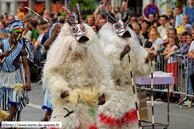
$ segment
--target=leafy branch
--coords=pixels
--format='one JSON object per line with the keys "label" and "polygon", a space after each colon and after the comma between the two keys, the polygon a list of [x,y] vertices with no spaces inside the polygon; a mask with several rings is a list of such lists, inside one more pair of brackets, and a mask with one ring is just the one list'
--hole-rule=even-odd
{"label": "leafy branch", "polygon": [[166,4],[170,4],[171,3],[173,8],[174,10],[174,8],[177,4],[177,2],[173,2],[172,0],[166,0],[166,1],[161,3],[160,6],[161,7],[162,7]]}

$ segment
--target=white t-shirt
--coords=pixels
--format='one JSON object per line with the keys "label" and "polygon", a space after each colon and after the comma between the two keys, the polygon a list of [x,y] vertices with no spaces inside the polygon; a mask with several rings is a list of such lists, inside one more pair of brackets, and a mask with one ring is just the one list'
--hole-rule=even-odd
{"label": "white t-shirt", "polygon": [[194,42],[193,40],[190,46],[189,51],[194,51]]}
{"label": "white t-shirt", "polygon": [[[173,63],[178,62],[178,58],[173,56],[170,56],[168,60],[168,63]],[[175,48],[177,49],[179,48],[175,45],[172,47],[170,47],[170,51]]]}
{"label": "white t-shirt", "polygon": [[160,25],[157,29],[160,34],[161,38],[162,37],[163,39],[166,34],[166,28],[161,25],[161,27]]}
{"label": "white t-shirt", "polygon": [[28,31],[24,36],[24,32],[23,35],[23,37],[29,39],[31,35],[32,32],[29,30]]}
{"label": "white t-shirt", "polygon": [[45,34],[41,34],[41,36],[40,34],[37,40],[40,41],[41,41],[44,35]]}
{"label": "white t-shirt", "polygon": [[162,38],[159,38],[153,42],[152,46],[153,46],[156,51],[157,49],[157,45],[162,44],[164,43],[162,42],[164,42]]}
{"label": "white t-shirt", "polygon": [[181,15],[176,15],[175,24],[175,28],[179,26],[181,23],[181,21],[183,14],[179,14]]}

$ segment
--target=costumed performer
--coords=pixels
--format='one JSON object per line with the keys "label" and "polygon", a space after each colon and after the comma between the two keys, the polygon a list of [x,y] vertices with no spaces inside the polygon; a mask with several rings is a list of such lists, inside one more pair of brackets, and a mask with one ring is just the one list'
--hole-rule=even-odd
{"label": "costumed performer", "polygon": [[[20,118],[21,112],[26,103],[27,98],[24,94],[24,89],[25,91],[29,91],[31,90],[30,79],[30,72],[28,64],[27,53],[21,44],[17,41],[16,41],[22,30],[24,26],[22,22],[19,20],[13,20],[15,21],[11,22],[9,28],[10,36],[6,41],[5,39],[1,45],[0,43],[0,49],[2,49],[2,54],[0,54],[0,59],[2,59],[6,56],[6,59],[2,65],[2,69],[0,73],[0,101],[0,108],[4,110],[9,111],[9,115],[6,121],[20,121]],[[26,77],[26,84],[24,85],[22,84],[21,73],[19,69],[20,57],[21,57],[24,66]],[[13,44],[14,48],[11,52],[10,49]]]}
{"label": "costumed performer", "polygon": [[115,129],[119,128],[124,129],[138,129],[138,122],[137,113],[135,105],[135,101],[132,88],[128,56],[124,56],[130,51],[132,70],[133,76],[136,77],[149,76],[151,68],[149,63],[148,58],[154,58],[153,55],[147,53],[145,49],[141,47],[135,33],[127,26],[126,22],[128,18],[128,12],[124,7],[125,16],[121,19],[114,19],[109,12],[107,6],[106,11],[108,18],[108,22],[103,26],[99,32],[99,38],[105,54],[111,66],[111,73],[114,83],[114,91],[113,95],[110,100],[105,103],[104,105],[100,106],[98,110],[98,114],[99,118],[98,127],[104,129]]}
{"label": "costumed performer", "polygon": [[43,75],[43,80],[44,86],[50,90],[52,99],[53,110],[52,115],[50,121],[62,121],[62,129],[96,129],[96,120],[97,114],[96,107],[98,104],[98,98],[101,104],[105,103],[105,99],[108,101],[111,95],[113,86],[113,82],[111,78],[109,69],[110,67],[101,47],[97,36],[91,27],[86,24],[82,23],[82,18],[79,6],[77,3],[78,19],[78,23],[75,23],[74,19],[71,14],[67,8],[65,8],[66,12],[69,17],[69,19],[62,29],[57,38],[51,46],[50,50],[48,51],[47,60],[44,68]]}

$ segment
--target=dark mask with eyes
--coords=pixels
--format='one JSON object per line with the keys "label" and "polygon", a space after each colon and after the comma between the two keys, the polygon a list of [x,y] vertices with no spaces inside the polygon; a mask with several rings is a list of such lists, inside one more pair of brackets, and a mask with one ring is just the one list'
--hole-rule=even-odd
{"label": "dark mask with eyes", "polygon": [[120,19],[117,19],[112,16],[109,12],[109,6],[107,6],[106,9],[106,13],[108,16],[108,21],[112,26],[114,30],[117,34],[119,37],[130,38],[131,36],[131,35],[127,29],[126,31],[126,27],[125,23],[128,19],[128,12],[125,7],[123,10],[124,13],[125,11],[125,15],[124,18]]}
{"label": "dark mask with eyes", "polygon": [[77,24],[74,20],[74,18],[71,14],[69,10],[65,7],[62,8],[66,11],[66,12],[69,17],[69,21],[68,19],[67,21],[71,27],[71,32],[74,37],[75,35],[76,40],[79,42],[85,42],[89,40],[89,38],[85,36],[85,28],[82,22],[83,22],[80,9],[78,2],[76,5],[78,17],[78,22]]}

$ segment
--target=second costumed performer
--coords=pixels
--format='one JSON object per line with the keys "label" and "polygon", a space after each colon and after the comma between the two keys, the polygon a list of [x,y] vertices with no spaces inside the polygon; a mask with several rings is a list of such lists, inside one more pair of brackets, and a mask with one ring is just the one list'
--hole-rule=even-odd
{"label": "second costumed performer", "polygon": [[100,42],[103,48],[105,54],[111,65],[111,70],[112,68],[111,74],[114,81],[114,90],[113,95],[110,100],[103,105],[99,107],[98,113],[99,117],[99,122],[98,124],[99,128],[108,129],[138,129],[138,121],[137,112],[135,106],[135,101],[132,88],[131,77],[130,73],[129,60],[127,54],[130,50],[131,59],[132,71],[134,77],[149,76],[151,70],[150,65],[148,62],[148,58],[154,58],[154,55],[148,54],[144,48],[140,46],[139,42],[135,33],[127,26],[126,22],[128,18],[128,13],[126,9],[124,9],[125,14],[124,18],[120,19],[114,19],[109,12],[107,6],[106,11],[108,18],[108,22],[100,29],[99,34]]}
{"label": "second costumed performer", "polygon": [[62,121],[62,128],[71,129],[96,129],[96,118],[97,114],[96,107],[99,102],[102,103],[109,99],[111,94],[111,89],[113,86],[109,69],[109,65],[103,52],[101,47],[97,36],[91,27],[87,25],[82,23],[82,19],[79,6],[77,3],[78,17],[78,23],[75,23],[72,16],[67,8],[64,8],[70,20],[67,21],[67,22],[63,27],[57,38],[51,46],[50,50],[48,51],[47,60],[43,72],[43,83],[51,92],[53,108],[53,112],[50,121]]}

